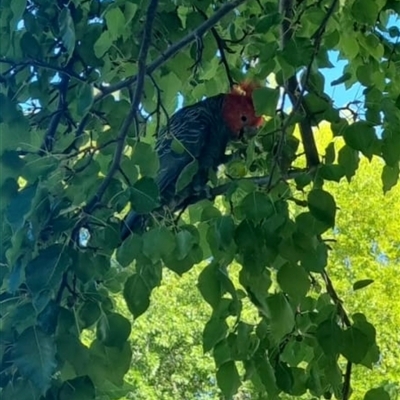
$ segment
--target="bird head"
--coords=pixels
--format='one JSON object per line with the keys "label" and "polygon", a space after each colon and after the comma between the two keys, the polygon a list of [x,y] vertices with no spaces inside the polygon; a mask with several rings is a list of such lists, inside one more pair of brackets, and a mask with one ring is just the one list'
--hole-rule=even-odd
{"label": "bird head", "polygon": [[254,136],[263,121],[262,117],[256,115],[252,98],[252,92],[261,86],[252,82],[245,82],[241,84],[236,85],[232,88],[231,92],[226,95],[223,106],[223,118],[230,129],[234,134],[234,139],[239,139],[243,137],[243,135]]}

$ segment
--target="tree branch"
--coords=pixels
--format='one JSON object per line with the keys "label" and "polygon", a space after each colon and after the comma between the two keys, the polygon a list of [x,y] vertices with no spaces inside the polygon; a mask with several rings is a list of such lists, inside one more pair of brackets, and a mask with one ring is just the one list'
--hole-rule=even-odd
{"label": "tree branch", "polygon": [[[162,65],[182,49],[199,37],[201,37],[231,11],[246,1],[247,0],[235,0],[230,3],[225,4],[206,21],[185,37],[179,41],[172,45],[146,68],[146,71],[149,75]],[[114,92],[127,87],[137,82],[139,74],[113,85],[102,87],[102,93],[95,98],[95,103],[101,100],[106,96]]]}
{"label": "tree branch", "polygon": [[[222,39],[220,35],[218,33],[215,27],[212,27],[210,30],[213,35],[220,53],[221,61],[220,61],[223,65],[225,69],[227,78],[229,82],[229,84],[231,88],[235,85],[235,81],[233,80],[228,61],[227,62],[226,51],[230,51],[224,39]],[[208,18],[205,12],[197,7],[196,6],[197,11],[202,15],[206,22]]]}
{"label": "tree branch", "polygon": [[[311,72],[312,64],[319,49],[323,33],[325,30],[327,22],[332,15],[338,0],[333,0],[323,20],[317,30],[312,36],[314,40],[314,52],[306,70],[304,82],[300,92],[298,90],[299,84],[295,75],[289,78],[286,83],[285,88],[293,105],[291,117],[301,108],[304,118],[300,121],[300,132],[306,156],[307,164],[310,167],[318,165],[320,161],[310,121],[311,117],[307,111],[304,101],[304,95]],[[293,29],[291,23],[293,16],[293,0],[280,0],[280,11],[283,16],[283,21],[281,27],[281,49],[284,49],[287,44],[293,36]]]}
{"label": "tree branch", "polygon": [[[80,82],[87,84],[87,80],[74,72],[69,70],[66,68],[61,67],[47,63],[37,60],[31,59],[25,60],[21,62],[5,57],[0,58],[0,62],[12,65],[15,67],[22,66],[20,67],[34,66],[46,69],[63,74]],[[100,88],[97,89],[101,90]]]}
{"label": "tree branch", "polygon": [[64,113],[66,109],[66,97],[68,89],[70,78],[68,75],[61,75],[61,81],[59,85],[59,98],[58,103],[57,110],[51,119],[47,130],[44,139],[43,143],[40,149],[39,154],[45,154],[53,149],[55,134],[56,136],[58,126]]}
{"label": "tree branch", "polygon": [[[321,275],[325,283],[327,292],[335,304],[339,312],[339,315],[341,319],[348,329],[351,325],[351,322],[342,304],[342,302],[333,286],[332,282],[329,276],[325,270]],[[348,400],[350,396],[351,383],[351,379],[352,363],[348,360],[346,367],[346,371],[344,377],[343,387],[342,392],[342,400]]]}
{"label": "tree branch", "polygon": [[137,82],[130,110],[123,124],[117,137],[118,142],[114,153],[112,163],[106,176],[93,198],[89,201],[84,209],[85,212],[90,214],[96,206],[103,196],[115,173],[118,171],[125,144],[125,140],[132,123],[137,116],[138,109],[142,94],[144,84],[145,76],[147,72],[146,63],[147,56],[151,41],[153,23],[155,18],[158,4],[158,0],[151,0],[146,15],[146,21],[140,50],[138,60],[138,72],[136,80]]}

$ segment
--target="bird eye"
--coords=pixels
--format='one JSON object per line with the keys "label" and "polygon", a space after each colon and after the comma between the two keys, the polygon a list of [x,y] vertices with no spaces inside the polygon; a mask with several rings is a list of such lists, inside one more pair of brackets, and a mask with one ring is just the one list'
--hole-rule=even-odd
{"label": "bird eye", "polygon": [[244,115],[241,116],[241,121],[244,122],[248,121],[247,120],[247,117]]}

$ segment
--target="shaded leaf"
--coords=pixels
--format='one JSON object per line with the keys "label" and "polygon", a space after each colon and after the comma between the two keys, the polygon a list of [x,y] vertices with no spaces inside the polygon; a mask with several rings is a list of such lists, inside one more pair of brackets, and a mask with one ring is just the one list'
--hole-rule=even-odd
{"label": "shaded leaf", "polygon": [[261,88],[255,89],[252,96],[256,113],[256,115],[262,116],[263,115],[270,116],[274,116],[276,112],[277,105],[280,93],[278,89],[273,89],[265,87]]}
{"label": "shaded leaf", "polygon": [[225,320],[220,318],[214,317],[209,320],[206,324],[204,328],[203,335],[203,351],[206,352],[210,351],[215,345],[226,337],[228,330],[228,326]]}
{"label": "shaded leaf", "polygon": [[274,211],[274,206],[270,199],[266,194],[256,191],[248,194],[242,201],[240,206],[241,210],[246,217],[253,220],[258,221],[264,218],[267,218],[273,215]]}
{"label": "shaded leaf", "polygon": [[321,347],[326,355],[331,356],[336,356],[340,351],[341,339],[341,335],[342,331],[334,320],[331,318],[324,321],[318,325],[316,332],[316,336],[318,343]]}
{"label": "shaded leaf", "polygon": [[129,310],[136,319],[146,311],[150,304],[150,297],[151,291],[148,285],[144,279],[141,275],[135,273],[130,277],[127,280],[124,286],[123,294],[124,298]]}
{"label": "shaded leaf", "polygon": [[47,288],[51,290],[58,290],[61,283],[63,273],[67,270],[71,262],[70,258],[62,245],[57,244],[51,246],[40,252],[38,256],[28,263],[26,267],[26,284],[32,293],[37,294]]}
{"label": "shaded leaf", "polygon": [[193,160],[188,164],[184,167],[177,180],[176,185],[176,192],[179,192],[191,183],[199,168],[197,160]]}
{"label": "shaded leaf", "polygon": [[75,31],[74,22],[71,16],[70,9],[67,7],[63,7],[59,15],[59,20],[58,20],[60,28],[60,32],[63,44],[67,51],[69,58],[72,56],[75,46]]}
{"label": "shaded leaf", "polygon": [[364,399],[365,400],[390,400],[390,396],[389,395],[384,388],[380,387],[379,388],[375,388],[371,389],[365,394]]}
{"label": "shaded leaf", "polygon": [[360,280],[354,283],[353,286],[353,290],[359,290],[368,286],[374,282],[374,280],[370,279],[363,279],[365,280]]}
{"label": "shaded leaf", "polygon": [[158,228],[153,229],[147,232],[143,236],[143,254],[147,257],[154,262],[159,260],[163,257],[168,256],[174,250],[176,246],[176,242],[174,236],[167,228],[162,226]]}
{"label": "shaded leaf", "polygon": [[131,325],[129,321],[121,315],[117,313],[109,313],[111,314],[104,315],[100,318],[97,324],[96,331],[96,336],[98,340],[102,342],[105,346],[110,347],[122,347],[129,337],[131,330]]}
{"label": "shaded leaf", "polygon": [[354,363],[360,363],[366,355],[370,346],[370,342],[367,336],[359,329],[354,327],[350,327],[342,333],[341,338],[341,354],[348,360]]}
{"label": "shaded leaf", "polygon": [[159,190],[157,185],[154,180],[150,178],[144,177],[139,180],[135,183],[131,189],[131,196],[132,208],[139,213],[146,213],[150,212],[157,207],[158,203]]}
{"label": "shaded leaf", "polygon": [[296,300],[299,300],[305,296],[309,289],[311,284],[308,275],[304,269],[298,266],[286,263],[278,270],[277,276],[277,280],[281,288],[284,292],[288,294]]}
{"label": "shaded leaf", "polygon": [[235,364],[232,360],[228,362],[223,364],[219,367],[216,375],[217,377],[217,381],[218,385],[222,392],[227,398],[231,398],[235,394],[236,394],[240,386],[241,382],[240,377]]}
{"label": "shaded leaf", "polygon": [[397,183],[399,179],[400,174],[400,170],[398,165],[394,166],[396,167],[391,167],[387,165],[386,164],[383,168],[381,179],[382,179],[384,193],[386,193],[392,189]]}
{"label": "shaded leaf", "polygon": [[333,227],[335,223],[336,207],[335,200],[331,194],[321,189],[313,189],[308,196],[308,206],[312,215],[319,220],[326,223],[330,226]]}
{"label": "shaded leaf", "polygon": [[277,341],[293,330],[294,324],[294,313],[288,301],[283,293],[277,293],[267,297],[266,302],[267,310],[270,321],[271,336]]}
{"label": "shaded leaf", "polygon": [[44,394],[46,390],[50,387],[51,378],[56,368],[56,348],[53,338],[44,334],[39,328],[28,328],[18,337],[12,350],[12,357],[15,365],[23,376],[28,379]]}
{"label": "shaded leaf", "polygon": [[203,269],[199,276],[197,285],[199,289],[201,294],[207,303],[211,305],[211,307],[216,308],[221,300],[222,294],[222,290],[221,283],[217,276],[218,265],[215,263],[211,263]]}
{"label": "shaded leaf", "polygon": [[72,379],[68,380],[63,383],[58,393],[58,400],[94,400],[96,395],[95,387],[91,379],[87,376],[82,376]]}

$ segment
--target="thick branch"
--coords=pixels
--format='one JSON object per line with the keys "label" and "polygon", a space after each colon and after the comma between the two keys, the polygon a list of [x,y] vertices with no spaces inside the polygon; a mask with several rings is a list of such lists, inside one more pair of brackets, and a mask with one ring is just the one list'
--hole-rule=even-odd
{"label": "thick branch", "polygon": [[145,76],[148,71],[146,69],[146,60],[151,41],[153,23],[156,15],[158,0],[151,0],[147,12],[146,22],[143,35],[138,61],[138,67],[137,82],[130,110],[121,128],[117,138],[118,142],[114,154],[112,163],[108,172],[104,180],[97,191],[95,195],[87,204],[85,208],[85,212],[89,213],[93,210],[104,194],[114,175],[118,171],[125,144],[125,140],[129,130],[130,126],[136,117],[142,94],[144,84]]}
{"label": "thick branch", "polygon": [[[182,49],[192,42],[197,38],[201,37],[231,11],[246,1],[247,0],[236,0],[229,3],[225,4],[206,21],[193,31],[176,43],[172,45],[162,54],[146,68],[146,71],[149,75],[162,65]],[[102,88],[102,93],[96,97],[95,102],[100,101],[106,96],[112,93],[127,87],[137,82],[139,73],[137,75],[113,85]]]}
{"label": "thick branch", "polygon": [[[307,68],[304,83],[300,93],[298,90],[299,85],[296,76],[294,75],[287,80],[285,88],[293,105],[291,116],[294,116],[298,109],[301,109],[304,117],[300,123],[300,132],[305,152],[308,167],[312,167],[318,165],[320,162],[311,124],[311,119],[307,112],[304,101],[304,94],[311,71],[312,64],[318,51],[323,32],[335,5],[336,0],[333,0],[333,4],[327,17],[325,17],[317,31],[318,34],[314,44],[314,53]],[[294,14],[293,9],[294,5],[292,0],[280,0],[280,11],[283,17],[283,21],[281,27],[281,47],[283,50],[293,35],[293,30],[291,23]]]}

